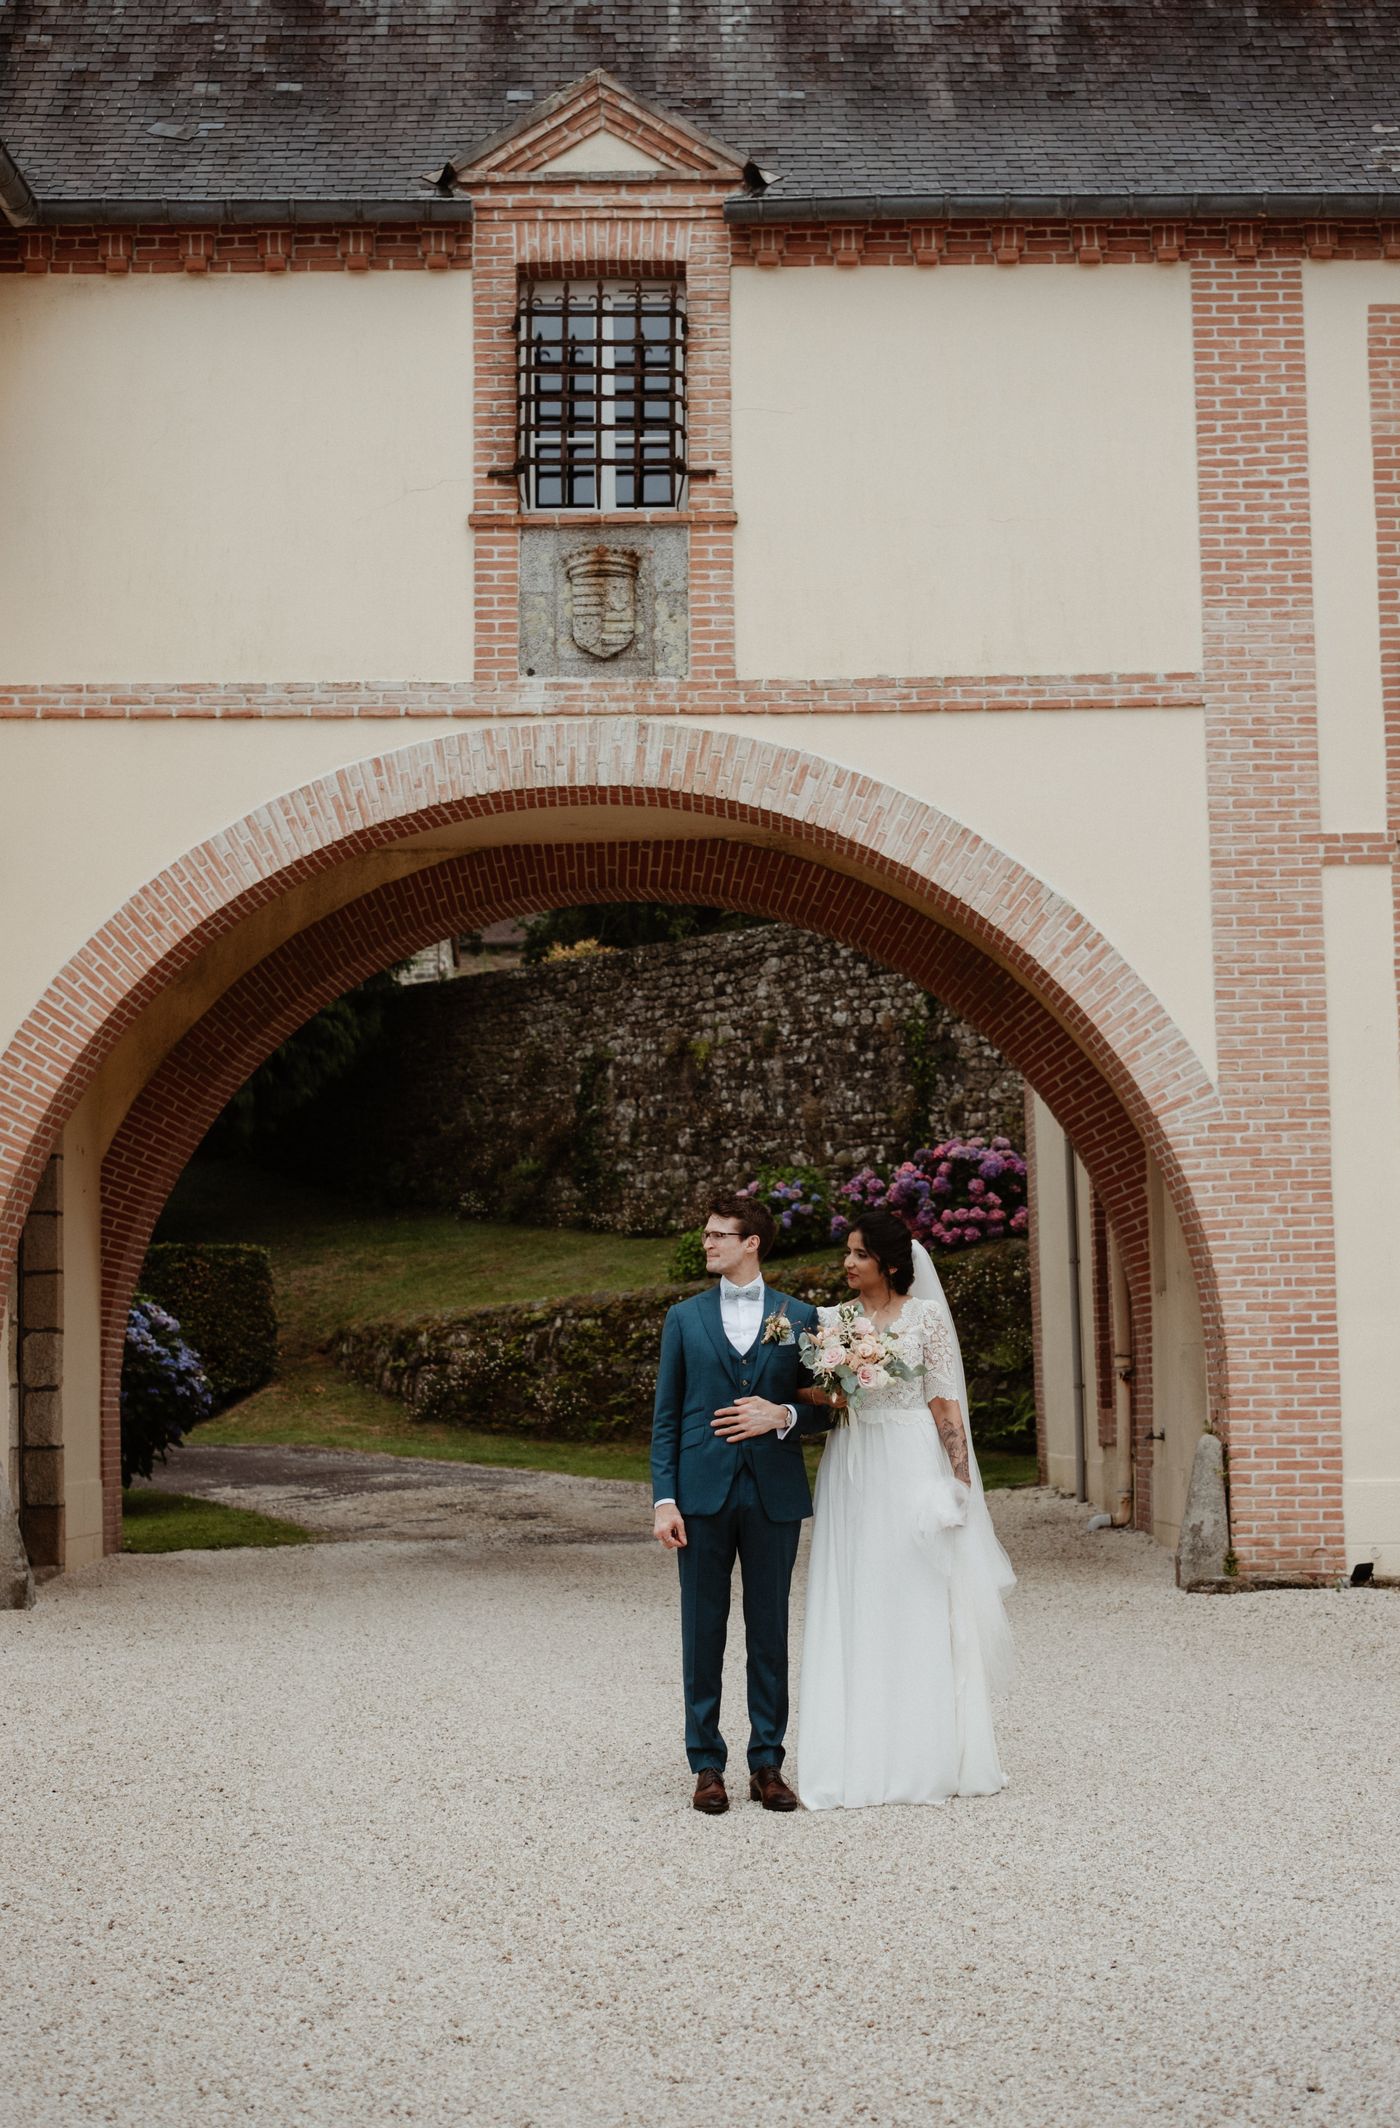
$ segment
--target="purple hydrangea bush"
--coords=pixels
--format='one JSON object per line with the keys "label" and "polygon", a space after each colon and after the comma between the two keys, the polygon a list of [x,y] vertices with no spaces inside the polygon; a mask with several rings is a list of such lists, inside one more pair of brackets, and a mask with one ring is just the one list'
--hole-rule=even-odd
{"label": "purple hydrangea bush", "polygon": [[820,1177],[811,1169],[796,1166],[764,1168],[736,1194],[754,1198],[766,1205],[779,1229],[773,1254],[784,1255],[824,1248],[832,1236],[830,1192]]}
{"label": "purple hydrangea bush", "polygon": [[178,1444],[193,1425],[210,1415],[214,1397],[199,1358],[183,1338],[179,1321],[155,1303],[138,1297],[129,1310],[124,1352],[120,1399],[121,1423],[121,1474],[123,1487],[128,1487],[134,1476],[150,1477],[156,1460],[165,1461],[168,1448]]}
{"label": "purple hydrangea bush", "polygon": [[870,1165],[858,1170],[836,1193],[840,1203],[830,1222],[830,1239],[842,1240],[865,1211],[883,1206],[900,1217],[916,1238],[932,1249],[956,1250],[1027,1233],[1027,1162],[1005,1136],[948,1139],[936,1146],[920,1148],[885,1179]]}

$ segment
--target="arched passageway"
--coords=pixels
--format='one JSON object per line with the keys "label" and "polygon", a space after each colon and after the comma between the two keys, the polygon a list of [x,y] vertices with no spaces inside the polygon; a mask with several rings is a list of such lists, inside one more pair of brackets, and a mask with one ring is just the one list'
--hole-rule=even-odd
{"label": "arched passageway", "polygon": [[[267,1053],[321,1004],[393,957],[451,931],[577,899],[695,900],[781,918],[850,943],[936,993],[1006,1053],[1073,1139],[1116,1233],[1129,1289],[1138,1359],[1133,1421],[1140,1520],[1148,1519],[1152,1307],[1146,1159],[1161,1170],[1189,1249],[1201,1303],[1213,1417],[1248,1461],[1251,1384],[1220,1301],[1222,1252],[1232,1247],[1219,1171],[1219,1104],[1194,1052],[1132,969],[1071,905],[1009,857],[931,806],[837,764],[757,739],[664,722],[603,719],[567,724],[474,727],[450,738],[402,748],[270,802],[143,888],[61,973],[0,1064],[11,1092],[0,1150],[0,1197],[6,1258],[64,1118],[141,1015],[186,989],[240,930],[317,881],[349,883],[327,913],[303,922],[221,984],[172,1035],[111,1139],[103,1166],[104,1471],[112,1542],[117,1528],[116,1395],[120,1326],[150,1231],[176,1176],[219,1107]],[[355,861],[385,851],[414,852],[417,868],[359,894],[352,890]],[[465,832],[478,847],[448,853],[441,839]]]}

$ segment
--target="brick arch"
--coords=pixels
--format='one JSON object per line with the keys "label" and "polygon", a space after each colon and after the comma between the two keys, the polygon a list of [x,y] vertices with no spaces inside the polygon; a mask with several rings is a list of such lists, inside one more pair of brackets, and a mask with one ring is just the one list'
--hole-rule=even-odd
{"label": "brick arch", "polygon": [[1163,1168],[1194,1255],[1206,1311],[1213,1309],[1215,1286],[1200,1183],[1209,1179],[1210,1134],[1219,1127],[1220,1102],[1193,1049],[1134,970],[1075,908],[1017,861],[933,806],[840,764],[734,730],[716,731],[649,718],[597,718],[472,726],[352,764],[274,799],[190,851],[135,893],[59,972],[0,1058],[0,1263],[8,1267],[42,1168],[67,1118],[123,1033],[174,978],[249,914],[347,859],[456,822],[583,805],[670,810],[783,837],[828,862],[854,864],[875,883],[917,895],[923,911],[983,948],[1041,999],[1109,1083]]}
{"label": "brick arch", "polygon": [[447,934],[574,901],[645,900],[699,902],[776,917],[852,944],[933,992],[999,1046],[1046,1100],[1076,1144],[1118,1235],[1128,1278],[1139,1357],[1132,1431],[1138,1454],[1138,1518],[1150,1523],[1151,1319],[1144,1148],[1121,1100],[1053,1014],[983,948],[877,887],[837,873],[817,861],[731,839],[492,847],[379,887],[299,932],[233,983],[165,1058],[137,1098],[109,1148],[103,1168],[103,1451],[111,1545],[119,1540],[118,1386],[124,1321],[151,1232],[174,1182],[219,1111],[259,1062],[315,1010],[387,962]]}

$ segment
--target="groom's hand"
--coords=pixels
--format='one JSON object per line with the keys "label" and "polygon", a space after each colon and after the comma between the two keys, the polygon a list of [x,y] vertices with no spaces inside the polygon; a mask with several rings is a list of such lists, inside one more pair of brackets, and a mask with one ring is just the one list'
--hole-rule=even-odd
{"label": "groom's hand", "polygon": [[687,1540],[683,1518],[674,1503],[664,1503],[656,1508],[654,1515],[654,1536],[665,1549],[678,1550],[686,1546]]}
{"label": "groom's hand", "polygon": [[786,1426],[789,1422],[788,1405],[775,1403],[757,1396],[748,1396],[737,1400],[735,1404],[717,1410],[712,1429],[725,1440],[733,1442],[751,1439]]}

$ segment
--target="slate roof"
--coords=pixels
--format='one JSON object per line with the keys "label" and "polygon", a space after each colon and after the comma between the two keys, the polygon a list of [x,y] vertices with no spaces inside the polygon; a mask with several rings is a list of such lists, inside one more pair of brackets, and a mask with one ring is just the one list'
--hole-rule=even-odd
{"label": "slate roof", "polygon": [[1107,0],[1077,6],[1044,0],[871,0],[849,6],[814,0],[180,0],[0,0],[0,132],[51,220],[156,216],[417,212],[428,197],[418,176],[498,132],[539,100],[598,66],[782,176],[782,185],[736,213],[920,211],[1253,212],[1292,214],[1400,213],[1400,0],[1348,5],[1314,0]]}

